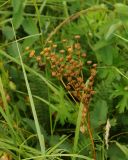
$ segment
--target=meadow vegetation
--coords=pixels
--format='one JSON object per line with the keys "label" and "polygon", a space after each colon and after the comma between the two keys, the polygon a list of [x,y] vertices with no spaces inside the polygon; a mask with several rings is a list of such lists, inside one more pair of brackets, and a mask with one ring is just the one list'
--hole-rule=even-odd
{"label": "meadow vegetation", "polygon": [[128,44],[128,0],[31,0],[0,0],[0,160],[78,160],[82,159],[89,160],[128,160]]}

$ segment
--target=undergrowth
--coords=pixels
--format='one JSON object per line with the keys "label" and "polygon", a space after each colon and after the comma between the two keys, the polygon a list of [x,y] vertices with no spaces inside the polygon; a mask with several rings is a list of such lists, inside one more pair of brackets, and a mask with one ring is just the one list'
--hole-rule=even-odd
{"label": "undergrowth", "polygon": [[0,3],[0,89],[0,160],[27,160],[31,159],[42,160],[77,160],[81,159],[92,160],[128,160],[128,120],[127,116],[128,110],[128,49],[127,45],[128,41],[128,4],[127,0],[97,0],[79,0],[36,0],[2,0]]}

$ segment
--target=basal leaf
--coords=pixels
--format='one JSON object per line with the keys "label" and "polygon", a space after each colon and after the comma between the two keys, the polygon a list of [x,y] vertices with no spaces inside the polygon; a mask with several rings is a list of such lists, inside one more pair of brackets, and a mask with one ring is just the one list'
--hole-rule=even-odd
{"label": "basal leaf", "polygon": [[22,25],[26,33],[30,34],[28,35],[37,34],[38,32],[38,28],[36,24],[34,19],[30,18],[26,19],[25,18]]}
{"label": "basal leaf", "polygon": [[106,101],[102,100],[100,100],[96,102],[95,106],[94,111],[91,112],[91,122],[94,127],[98,127],[106,122],[108,110],[108,107]]}

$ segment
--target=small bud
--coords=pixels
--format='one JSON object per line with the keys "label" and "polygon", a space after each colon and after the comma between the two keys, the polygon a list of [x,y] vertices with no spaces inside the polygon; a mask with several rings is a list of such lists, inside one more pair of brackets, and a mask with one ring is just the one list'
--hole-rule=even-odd
{"label": "small bud", "polygon": [[58,51],[62,54],[66,51],[64,50],[63,50]]}
{"label": "small bud", "polygon": [[58,60],[61,62],[65,61],[64,60],[64,58],[62,57]]}
{"label": "small bud", "polygon": [[8,94],[6,94],[6,99],[8,103],[11,99],[10,95]]}
{"label": "small bud", "polygon": [[84,135],[85,131],[85,126],[83,124],[80,128],[80,130]]}
{"label": "small bud", "polygon": [[66,60],[69,61],[72,59],[72,55],[68,55],[67,57],[66,55]]}
{"label": "small bud", "polygon": [[69,83],[72,79],[72,77],[69,77],[67,79]]}
{"label": "small bud", "polygon": [[36,59],[38,62],[41,61],[41,56],[37,56]]}
{"label": "small bud", "polygon": [[55,77],[56,76],[56,72],[52,72],[52,76]]}
{"label": "small bud", "polygon": [[63,43],[67,42],[67,39],[63,39],[62,41]]}
{"label": "small bud", "polygon": [[44,51],[45,52],[49,52],[50,51],[50,47],[48,48],[44,48],[43,52]]}
{"label": "small bud", "polygon": [[97,94],[96,93],[96,91],[91,91],[91,95]]}
{"label": "small bud", "polygon": [[48,43],[51,44],[52,42],[52,40],[49,40]]}
{"label": "small bud", "polygon": [[57,48],[57,45],[55,44],[54,43],[52,47],[54,48]]}
{"label": "small bud", "polygon": [[74,45],[75,49],[79,49],[77,50],[81,49],[81,47],[80,43],[75,43],[75,47]]}
{"label": "small bud", "polygon": [[84,58],[86,58],[87,54],[85,53],[84,52],[81,56]]}
{"label": "small bud", "polygon": [[24,49],[27,51],[29,51],[30,47],[28,46]]}
{"label": "small bud", "polygon": [[71,88],[68,84],[66,87],[67,90],[70,90]]}
{"label": "small bud", "polygon": [[82,81],[83,83],[83,78],[79,77],[78,76],[77,81],[81,83]]}
{"label": "small bud", "polygon": [[87,61],[87,64],[90,64],[88,65],[92,64],[92,61]]}
{"label": "small bud", "polygon": [[35,50],[32,50],[29,55],[30,58],[35,56]]}
{"label": "small bud", "polygon": [[97,64],[93,64],[93,67],[96,68],[97,66]]}
{"label": "small bud", "polygon": [[70,47],[66,50],[70,53],[74,52],[73,51],[73,48],[71,47]]}
{"label": "small bud", "polygon": [[76,39],[80,39],[80,35],[75,35],[74,38]]}
{"label": "small bud", "polygon": [[14,82],[10,81],[9,82],[9,86],[11,90],[16,90],[16,86]]}

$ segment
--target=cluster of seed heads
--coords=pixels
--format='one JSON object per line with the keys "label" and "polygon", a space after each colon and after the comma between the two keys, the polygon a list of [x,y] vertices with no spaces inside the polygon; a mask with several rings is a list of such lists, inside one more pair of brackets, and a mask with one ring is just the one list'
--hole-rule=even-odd
{"label": "cluster of seed heads", "polygon": [[[85,132],[84,126],[86,114],[87,112],[89,103],[92,96],[95,92],[93,89],[94,79],[96,75],[96,70],[97,64],[92,64],[92,61],[87,61],[86,58],[86,53],[82,51],[82,48],[80,42],[80,36],[76,35],[74,38],[73,44],[68,45],[70,44],[69,43],[67,39],[63,39],[61,43],[61,46],[56,44],[51,41],[47,42],[49,43],[48,47],[44,48],[42,52],[41,51],[40,56],[37,56],[36,59],[38,62],[38,64],[42,64],[42,56],[50,63],[51,71],[52,76],[55,77],[63,83],[66,89],[75,100],[82,102],[84,106],[82,114],[81,129],[80,127],[81,132]],[[85,62],[89,65],[90,71],[90,75],[88,78],[87,82],[85,84],[85,79],[82,72]],[[31,57],[35,56],[35,51],[31,52],[29,56]]]}

